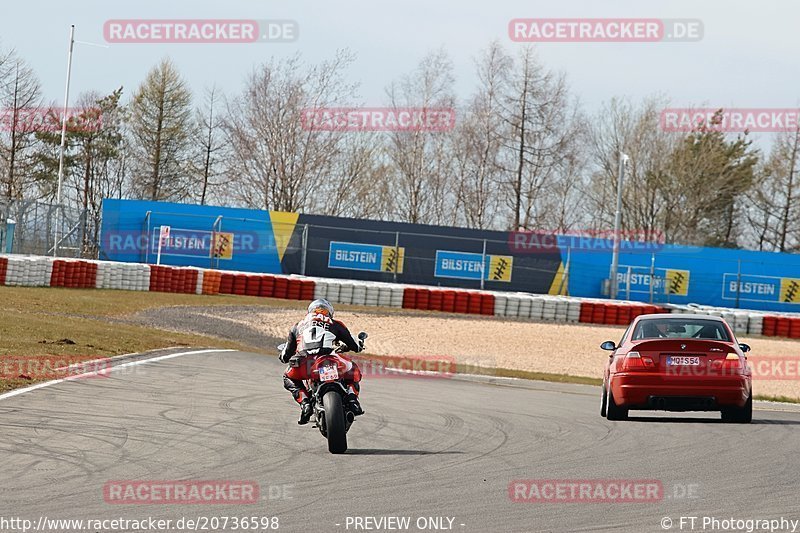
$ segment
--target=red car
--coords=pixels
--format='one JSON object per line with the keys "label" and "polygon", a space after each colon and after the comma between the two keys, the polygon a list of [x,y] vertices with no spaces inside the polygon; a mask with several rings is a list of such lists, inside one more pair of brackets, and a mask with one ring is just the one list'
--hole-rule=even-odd
{"label": "red car", "polygon": [[709,411],[720,411],[724,422],[750,423],[752,419],[752,375],[745,354],[751,347],[738,343],[731,329],[722,318],[705,315],[675,314],[640,315],[629,325],[618,346],[612,341],[603,342],[600,348],[611,351],[604,373],[600,414],[611,420],[626,420],[630,410]]}

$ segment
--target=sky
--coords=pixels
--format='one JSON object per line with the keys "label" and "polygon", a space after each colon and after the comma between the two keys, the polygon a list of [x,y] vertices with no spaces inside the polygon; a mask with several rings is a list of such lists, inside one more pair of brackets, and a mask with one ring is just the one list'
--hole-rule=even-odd
{"label": "sky", "polygon": [[[474,57],[494,39],[512,52],[523,45],[508,38],[508,21],[518,18],[627,18],[700,19],[704,27],[700,41],[631,43],[547,42],[534,45],[547,67],[565,74],[571,89],[587,112],[597,113],[612,96],[627,97],[635,101],[654,95],[664,96],[675,106],[782,108],[800,105],[799,74],[795,55],[800,46],[800,3],[791,0],[729,1],[711,0],[564,0],[560,2],[533,0],[408,0],[393,2],[354,0],[327,1],[313,0],[155,0],[119,1],[76,0],[5,2],[0,23],[0,48],[14,48],[32,66],[40,78],[46,99],[60,103],[63,98],[69,25],[76,25],[76,39],[106,46],[100,47],[79,43],[75,46],[71,95],[94,89],[105,94],[122,85],[128,97],[157,61],[170,56],[197,96],[214,84],[227,95],[237,94],[249,72],[272,56],[283,57],[300,52],[309,63],[329,58],[336,48],[349,48],[358,56],[347,77],[360,83],[360,95],[365,106],[386,104],[385,87],[393,80],[412,71],[427,52],[444,47],[452,58],[458,96],[467,97],[475,84]],[[300,31],[294,43],[192,44],[107,43],[102,26],[109,19],[219,19],[294,20]],[[756,140],[764,140],[768,134],[754,134]]]}

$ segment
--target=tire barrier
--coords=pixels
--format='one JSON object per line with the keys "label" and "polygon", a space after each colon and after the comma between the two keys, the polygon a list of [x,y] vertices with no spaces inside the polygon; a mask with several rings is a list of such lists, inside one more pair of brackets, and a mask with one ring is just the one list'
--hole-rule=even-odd
{"label": "tire barrier", "polygon": [[97,284],[97,279],[98,265],[92,262],[75,260],[53,260],[52,265],[51,274],[49,286],[54,287],[83,288],[96,288]]}
{"label": "tire barrier", "polygon": [[389,307],[413,310],[504,317],[515,319],[544,322],[597,324],[613,326],[626,326],[639,315],[665,312],[705,314],[725,319],[737,335],[756,335],[800,339],[800,315],[785,313],[767,313],[690,304],[682,305],[667,304],[660,306],[636,302],[587,299],[560,296],[404,285],[388,283],[283,275],[260,274],[145,264],[15,255],[0,255],[0,286],[88,288],[213,295],[226,294],[308,301],[317,298],[326,298],[333,303],[370,307]]}

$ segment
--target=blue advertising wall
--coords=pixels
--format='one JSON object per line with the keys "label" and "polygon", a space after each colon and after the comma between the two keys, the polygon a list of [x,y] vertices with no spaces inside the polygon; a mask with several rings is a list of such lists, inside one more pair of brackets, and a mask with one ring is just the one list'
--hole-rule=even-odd
{"label": "blue advertising wall", "polygon": [[[762,252],[730,249],[668,245],[648,245],[626,242],[621,247],[617,283],[619,297],[646,302],[650,301],[651,270],[654,274],[653,302],[683,304],[692,303],[748,309],[794,312],[800,311],[800,257],[796,254]],[[609,277],[612,254],[612,242],[606,240],[602,246],[569,248],[561,247],[563,261],[570,259],[569,291],[572,296],[603,297],[603,281]]]}
{"label": "blue advertising wall", "polygon": [[[170,239],[162,249],[162,264],[269,273],[302,273],[313,276],[473,288],[596,297],[606,297],[613,243],[607,239],[555,235],[535,232],[523,233],[479,230],[246,209],[144,201],[108,199],[104,200],[99,259],[155,263],[159,229],[163,224],[171,227]],[[800,311],[800,255],[787,254],[622,241],[617,279],[618,297],[653,303],[692,303],[775,311]],[[212,228],[233,240],[227,254],[212,256]]]}

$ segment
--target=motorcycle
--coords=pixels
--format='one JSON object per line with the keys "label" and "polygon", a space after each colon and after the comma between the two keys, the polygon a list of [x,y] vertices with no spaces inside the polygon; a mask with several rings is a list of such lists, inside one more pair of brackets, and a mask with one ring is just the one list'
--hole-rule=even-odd
{"label": "motorcycle", "polygon": [[[332,348],[314,348],[306,350],[308,355],[303,358],[297,355],[289,359],[289,364],[296,367],[305,359],[304,363],[310,365],[308,374],[310,378],[303,381],[309,393],[314,415],[315,426],[328,441],[329,452],[333,454],[344,454],[347,449],[347,433],[355,419],[355,414],[350,410],[346,400],[348,391],[343,378],[353,367],[353,362],[339,355],[347,351],[347,347],[334,343]],[[318,342],[318,346],[331,345],[330,332],[322,332],[322,339],[318,337],[310,342]],[[368,334],[362,331],[358,335],[359,343],[362,350]],[[277,348],[282,352],[286,344],[281,344]]]}

